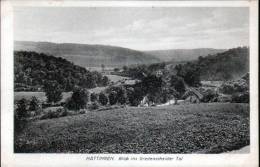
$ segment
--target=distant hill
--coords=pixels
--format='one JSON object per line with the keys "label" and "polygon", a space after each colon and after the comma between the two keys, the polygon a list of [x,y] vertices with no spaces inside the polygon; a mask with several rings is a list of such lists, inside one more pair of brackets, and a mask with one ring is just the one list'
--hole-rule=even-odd
{"label": "distant hill", "polygon": [[142,52],[125,48],[119,47],[100,45],[77,44],[69,43],[65,43],[57,44],[59,43],[41,42],[15,41],[14,46],[14,51],[31,51],[48,54],[52,55],[56,57],[61,57],[66,59],[72,62],[77,65],[84,67],[100,67],[102,63],[107,67],[121,67],[125,65],[142,64],[148,64],[160,62],[160,59],[153,56],[147,53]]}
{"label": "distant hill", "polygon": [[65,91],[72,91],[75,87],[92,88],[99,86],[105,86],[110,82],[106,76],[102,76],[101,73],[95,72],[91,72],[82,67],[73,64],[65,59],[46,55],[42,53],[41,54],[34,52],[18,51],[14,51],[14,87],[15,91],[42,91],[45,85],[49,83],[54,83],[57,85],[57,89],[60,88]]}
{"label": "distant hill", "polygon": [[195,73],[195,71],[199,71],[201,81],[202,80],[231,80],[239,78],[243,76],[244,74],[249,72],[249,48],[247,47],[240,47],[236,48],[230,49],[224,52],[211,55],[204,57],[199,57],[196,61],[192,61],[180,66],[180,65],[176,66],[176,69],[180,69],[178,73],[185,73],[185,71],[191,71],[191,68]]}
{"label": "distant hill", "polygon": [[226,51],[225,49],[221,49],[203,48],[199,48],[197,49],[178,49],[164,50],[146,51],[145,53],[151,54],[152,55],[158,58],[162,61],[172,61],[176,62],[189,61],[195,60],[200,56],[207,56],[210,54],[214,54]]}
{"label": "distant hill", "polygon": [[222,53],[218,53],[214,55],[205,57],[198,60],[198,63],[201,68],[201,79],[208,80],[227,80],[236,79],[241,77],[247,73],[249,72],[249,48],[247,47],[240,47],[236,48],[230,49]]}
{"label": "distant hill", "polygon": [[221,53],[213,54],[205,57],[201,56],[195,60],[187,62],[176,62],[158,63],[144,66],[140,66],[129,68],[121,74],[123,75],[138,79],[150,74],[155,74],[159,71],[163,72],[162,77],[167,78],[172,75],[176,75],[183,78],[186,83],[192,85],[199,85],[200,80],[213,81],[226,81],[236,79],[241,77],[249,72],[249,47],[239,47],[237,48],[230,49]]}

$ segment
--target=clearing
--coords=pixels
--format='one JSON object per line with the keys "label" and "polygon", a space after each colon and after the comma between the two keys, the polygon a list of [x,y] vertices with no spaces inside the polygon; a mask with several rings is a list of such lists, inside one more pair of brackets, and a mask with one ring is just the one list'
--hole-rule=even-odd
{"label": "clearing", "polygon": [[63,117],[55,119],[39,120],[28,123],[24,130],[15,136],[15,152],[26,153],[34,152],[49,153],[146,153],[220,153],[238,149],[249,144],[249,104],[215,103],[202,103],[200,104],[176,105],[161,107],[149,107],[145,108],[129,107],[117,109],[101,111],[95,111],[80,115]]}

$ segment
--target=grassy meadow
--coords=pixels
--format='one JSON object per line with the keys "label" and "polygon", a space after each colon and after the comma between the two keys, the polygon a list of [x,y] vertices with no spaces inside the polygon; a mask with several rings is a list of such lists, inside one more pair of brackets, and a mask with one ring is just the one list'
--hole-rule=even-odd
{"label": "grassy meadow", "polygon": [[176,105],[161,107],[148,107],[144,108],[130,107],[100,111],[93,111],[85,114],[65,117],[28,122],[26,126],[15,138],[15,152],[20,153],[37,153],[35,152],[44,153],[46,152],[51,153],[219,153],[238,149],[249,144],[249,104],[223,103],[202,103],[200,104]]}

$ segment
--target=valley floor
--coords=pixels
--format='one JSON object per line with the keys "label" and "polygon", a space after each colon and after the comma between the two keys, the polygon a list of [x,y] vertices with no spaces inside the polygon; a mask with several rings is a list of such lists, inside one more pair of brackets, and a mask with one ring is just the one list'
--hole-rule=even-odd
{"label": "valley floor", "polygon": [[39,153],[140,153],[218,153],[236,150],[249,144],[249,104],[215,103],[202,103],[200,104],[176,105],[160,107],[148,107],[144,108],[132,107],[101,111],[95,111],[80,115],[63,117],[55,119],[39,120],[28,123],[24,130],[15,135],[15,152],[24,153],[38,152]]}

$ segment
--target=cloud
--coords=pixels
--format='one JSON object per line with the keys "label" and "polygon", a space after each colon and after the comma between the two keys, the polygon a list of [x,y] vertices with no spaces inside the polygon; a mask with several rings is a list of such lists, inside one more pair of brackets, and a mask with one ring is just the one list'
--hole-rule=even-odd
{"label": "cloud", "polygon": [[18,10],[15,22],[15,40],[21,40],[44,41],[61,42],[116,45],[134,49],[145,50],[181,48],[211,47],[216,48],[223,48],[236,47],[236,45],[248,45],[249,31],[249,17],[247,8],[164,8],[149,9],[143,8],[137,9],[129,8],[119,9],[99,9],[85,9],[83,10],[75,9],[71,13],[69,9],[59,9],[59,13],[56,10],[48,11],[41,10],[38,14],[37,10],[28,14],[26,10]]}

